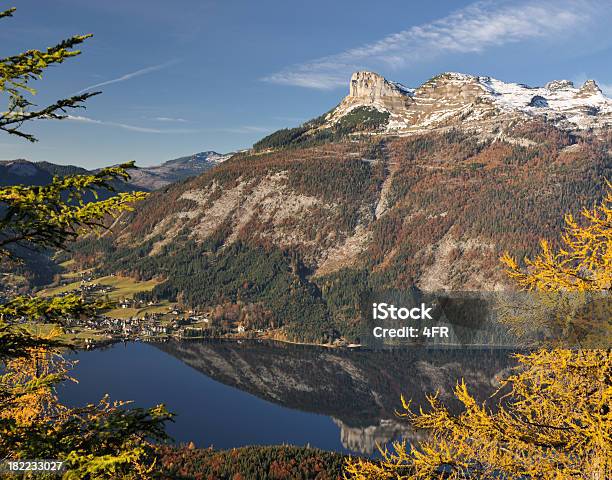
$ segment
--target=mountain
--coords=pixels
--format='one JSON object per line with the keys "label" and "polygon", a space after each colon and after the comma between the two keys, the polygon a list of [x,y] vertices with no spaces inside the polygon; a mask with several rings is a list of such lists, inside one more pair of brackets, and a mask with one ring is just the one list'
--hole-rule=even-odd
{"label": "mountain", "polygon": [[551,81],[543,87],[530,87],[522,84],[508,83],[487,76],[475,76],[451,72],[436,76],[417,88],[408,88],[398,83],[391,82],[374,72],[354,72],[350,82],[349,95],[335,108],[325,115],[298,128],[276,132],[255,145],[258,149],[277,148],[279,137],[289,139],[288,143],[302,143],[334,135],[339,131],[350,134],[388,134],[405,135],[431,132],[432,129],[455,128],[460,122],[462,129],[471,129],[483,135],[497,135],[500,122],[542,120],[564,130],[596,130],[602,133],[612,125],[612,100],[605,96],[594,80],[588,80],[580,88],[576,88],[571,81],[563,80]]}
{"label": "mountain", "polygon": [[[159,166],[129,171],[132,176],[129,182],[117,181],[113,183],[117,191],[150,190],[163,187],[174,181],[179,181],[191,176],[195,176],[220,163],[232,155],[222,155],[212,151],[208,151],[168,161]],[[44,185],[50,183],[55,175],[61,176],[93,173],[91,170],[71,165],[60,165],[47,162],[33,162],[23,159],[0,161],[0,186],[19,185]],[[0,274],[17,274],[25,279],[23,284],[39,285],[51,282],[54,274],[58,273],[57,266],[51,262],[48,253],[40,253],[24,250],[19,254],[26,258],[24,265],[1,265]],[[98,192],[100,200],[106,198],[112,193],[104,191]],[[94,200],[93,194],[87,193],[84,197],[86,201]],[[0,295],[2,290],[0,285]]]}
{"label": "mountain", "polygon": [[[130,171],[131,180],[125,185],[118,186],[119,190],[153,190],[164,187],[171,183],[198,175],[230,158],[233,154],[220,154],[213,151],[207,151],[167,161],[158,166],[143,167]],[[55,174],[60,176],[91,173],[88,169],[70,165],[60,165],[47,162],[33,162],[23,159],[0,161],[0,186],[21,184],[32,185],[43,185],[50,182]]]}
{"label": "mountain", "polygon": [[142,167],[139,169],[131,172],[131,183],[147,190],[155,190],[163,187],[171,183],[182,180],[189,177],[198,175],[230,158],[233,154],[222,154],[212,151],[206,151],[168,161],[158,166],[148,167]]}
{"label": "mountain", "polygon": [[[413,91],[372,73],[356,73],[351,80],[348,96],[333,110],[297,128],[278,131],[199,176],[155,192],[134,211],[122,217],[115,227],[115,234],[87,247],[77,260],[85,266],[96,265],[101,273],[119,272],[142,278],[158,277],[164,280],[147,298],[166,298],[201,307],[215,307],[220,317],[238,319],[254,327],[281,327],[281,336],[318,342],[334,331],[353,339],[359,336],[358,321],[363,294],[376,290],[418,288],[424,291],[491,291],[511,288],[498,257],[506,250],[519,258],[537,251],[540,238],[559,239],[565,212],[576,214],[602,198],[606,178],[612,178],[612,136],[607,126],[609,101],[592,82],[577,90],[567,82],[554,82],[538,90],[469,75],[447,74],[438,76]],[[584,105],[599,106],[593,116],[581,112]],[[519,106],[519,97],[538,106]]]}
{"label": "mountain", "polygon": [[[51,182],[54,176],[61,176],[91,174],[96,170],[91,171],[81,167],[70,165],[61,165],[48,162],[33,162],[23,159],[17,159],[15,160],[0,160],[0,186],[19,185],[32,185],[39,186],[47,184]],[[117,191],[125,191],[140,190],[141,188],[132,182],[116,181],[113,184]],[[109,197],[109,192],[98,192],[101,199]],[[86,201],[94,200],[94,196],[88,193],[84,197]]]}
{"label": "mountain", "polygon": [[[50,258],[51,251],[41,251],[25,248],[15,247],[23,263],[14,262],[4,259],[0,265],[0,275],[4,279],[0,284],[0,298],[5,291],[12,291],[16,286],[23,292],[27,291],[29,286],[47,284],[51,282],[54,275],[60,273],[60,269]],[[50,183],[55,175],[60,176],[86,174],[91,172],[83,168],[71,165],[59,165],[47,162],[33,162],[23,159],[0,161],[0,186],[20,185],[39,186]],[[118,181],[113,184],[118,191],[127,191],[134,190],[136,186]],[[105,190],[97,192],[100,199],[108,198],[112,193]],[[90,192],[85,192],[84,201],[93,201],[96,197]],[[3,208],[0,204],[0,213]]]}
{"label": "mountain", "polygon": [[588,79],[581,88],[575,88],[572,82],[566,80],[552,81],[541,87],[530,87],[522,84],[508,83],[490,77],[476,76],[457,73],[446,73],[436,76],[414,90],[388,81],[373,72],[358,72],[353,75],[349,94],[336,109],[326,117],[327,126],[339,121],[356,108],[370,107],[389,114],[388,122],[384,126],[384,132],[408,133],[428,130],[434,127],[452,126],[459,121],[466,127],[477,127],[492,134],[501,116],[523,120],[534,118],[546,119],[558,127],[566,129],[603,129],[612,125],[612,100],[605,97],[596,82]]}
{"label": "mountain", "polygon": [[10,160],[0,161],[0,186],[5,186],[21,184],[30,185],[43,185],[51,182],[54,175],[58,175],[62,176],[67,175],[89,173],[86,169],[74,166],[70,166],[58,165],[47,162],[31,162],[24,159],[18,159],[16,160]]}

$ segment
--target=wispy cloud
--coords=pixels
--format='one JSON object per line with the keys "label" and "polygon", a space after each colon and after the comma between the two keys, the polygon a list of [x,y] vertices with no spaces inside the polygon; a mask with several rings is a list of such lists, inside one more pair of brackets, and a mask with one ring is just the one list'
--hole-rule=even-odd
{"label": "wispy cloud", "polygon": [[247,134],[258,133],[265,134],[277,129],[272,127],[258,126],[219,127],[209,128],[186,129],[184,128],[171,128],[165,129],[144,127],[118,122],[95,119],[90,117],[82,116],[67,115],[66,119],[70,121],[118,128],[130,131],[143,133],[166,134],[182,134],[219,132],[241,134]]}
{"label": "wispy cloud", "polygon": [[90,90],[104,86],[129,80],[136,77],[167,68],[179,62],[178,58],[161,64],[151,66],[134,71],[123,75],[119,77],[115,78],[91,85],[77,92],[77,94],[80,94]]}
{"label": "wispy cloud", "polygon": [[230,127],[222,127],[218,128],[210,129],[210,131],[216,131],[229,133],[246,134],[259,133],[263,134],[271,132],[277,129],[277,128],[261,126],[250,126],[246,126]]}
{"label": "wispy cloud", "polygon": [[181,123],[185,123],[188,121],[185,119],[181,118],[167,117],[161,116],[159,117],[154,117],[153,120],[160,122],[172,122]]}
{"label": "wispy cloud", "polygon": [[137,126],[118,122],[94,119],[89,117],[68,115],[67,120],[84,123],[107,126],[119,128],[130,131],[144,133],[166,134],[179,133],[195,133],[199,130],[189,129],[160,129]]}
{"label": "wispy cloud", "polygon": [[348,75],[355,70],[367,68],[398,69],[445,54],[479,53],[489,48],[531,39],[551,37],[561,34],[567,35],[581,25],[585,25],[598,13],[595,0],[547,0],[543,1],[529,0],[520,3],[496,0],[477,2],[438,20],[389,35],[375,42],[301,64],[294,65],[268,76],[263,79],[274,83],[320,89],[330,89],[346,84]]}

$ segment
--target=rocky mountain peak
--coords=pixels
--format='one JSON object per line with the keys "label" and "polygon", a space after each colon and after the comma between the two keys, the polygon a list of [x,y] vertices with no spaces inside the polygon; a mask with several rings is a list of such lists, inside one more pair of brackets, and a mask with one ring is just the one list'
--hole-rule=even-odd
{"label": "rocky mountain peak", "polygon": [[363,107],[372,108],[384,112],[402,112],[406,110],[413,101],[412,97],[414,90],[408,88],[398,83],[389,81],[382,76],[376,73],[367,71],[358,71],[352,74],[349,86],[349,95],[327,116],[326,120],[332,124],[356,108]]}
{"label": "rocky mountain peak", "polygon": [[569,80],[555,80],[548,82],[544,87],[550,91],[565,90],[572,88],[575,88],[573,82]]}
{"label": "rocky mountain peak", "polygon": [[424,84],[431,84],[438,85],[450,83],[459,84],[477,83],[480,79],[486,80],[490,77],[479,77],[472,75],[448,71],[435,76]]}
{"label": "rocky mountain peak", "polygon": [[131,172],[131,183],[143,188],[150,190],[155,190],[166,186],[171,183],[183,180],[186,178],[199,175],[205,171],[210,169],[230,158],[233,154],[221,154],[214,151],[204,151],[190,155],[169,160],[160,165],[148,167],[142,167]]}
{"label": "rocky mountain peak", "polygon": [[328,128],[335,136],[376,135],[412,135],[440,128],[459,128],[478,132],[485,136],[497,135],[505,124],[537,118],[564,130],[606,132],[612,125],[612,99],[607,97],[593,80],[586,81],[579,89],[569,80],[554,80],[543,86],[535,87],[520,83],[502,81],[489,76],[480,76],[451,72],[446,72],[433,77],[416,88],[408,88],[399,83],[393,82],[374,72],[358,71],[351,75],[348,95],[329,113],[288,132],[284,129],[261,140],[256,148],[278,148],[278,144],[295,143],[329,135]]}
{"label": "rocky mountain peak", "polygon": [[349,97],[357,98],[369,101],[373,103],[377,101],[384,101],[386,97],[403,97],[410,94],[411,90],[398,83],[388,81],[382,76],[376,73],[367,71],[359,71],[352,74],[350,82]]}
{"label": "rocky mountain peak", "polygon": [[597,83],[593,80],[587,80],[582,86],[579,90],[578,95],[585,97],[587,96],[603,94],[602,90]]}
{"label": "rocky mountain peak", "polygon": [[178,158],[168,161],[161,165],[161,167],[168,166],[175,166],[180,165],[194,167],[208,167],[208,163],[218,163],[224,161],[232,155],[218,153],[214,151],[205,151],[203,152],[199,152],[192,155]]}

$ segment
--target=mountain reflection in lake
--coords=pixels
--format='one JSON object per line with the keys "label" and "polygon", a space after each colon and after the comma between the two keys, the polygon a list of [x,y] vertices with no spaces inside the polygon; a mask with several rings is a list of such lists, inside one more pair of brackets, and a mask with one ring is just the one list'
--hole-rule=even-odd
{"label": "mountain reflection in lake", "polygon": [[508,350],[448,349],[427,350],[418,348],[384,351],[344,350],[261,342],[170,342],[158,344],[121,344],[102,350],[77,353],[79,363],[74,372],[80,384],[64,385],[60,391],[61,399],[72,405],[94,402],[107,392],[114,399],[129,399],[141,407],[163,402],[177,415],[176,422],[169,427],[169,432],[178,443],[192,441],[200,447],[229,448],[252,444],[282,444],[309,445],[324,449],[372,454],[377,444],[403,437],[414,440],[417,436],[404,421],[395,416],[394,411],[400,407],[400,394],[413,399],[413,406],[426,405],[425,395],[439,390],[442,401],[452,404],[452,388],[462,377],[478,399],[484,399],[496,390],[498,380],[514,363]]}

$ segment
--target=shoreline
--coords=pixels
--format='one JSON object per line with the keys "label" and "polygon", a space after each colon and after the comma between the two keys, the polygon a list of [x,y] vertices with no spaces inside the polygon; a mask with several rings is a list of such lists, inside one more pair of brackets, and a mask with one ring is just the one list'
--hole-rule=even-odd
{"label": "shoreline", "polygon": [[240,344],[245,343],[256,343],[283,346],[308,347],[325,348],[330,350],[367,352],[368,351],[417,349],[432,350],[454,350],[458,349],[481,350],[500,350],[519,351],[533,348],[529,346],[486,344],[440,344],[422,345],[413,343],[386,345],[381,348],[373,348],[366,345],[334,345],[295,341],[284,339],[264,337],[228,336],[184,337],[171,335],[162,337],[132,338],[120,338],[106,339],[93,343],[81,343],[69,345],[76,350],[83,351],[109,347],[119,343],[165,343],[170,341],[181,342],[223,342]]}

